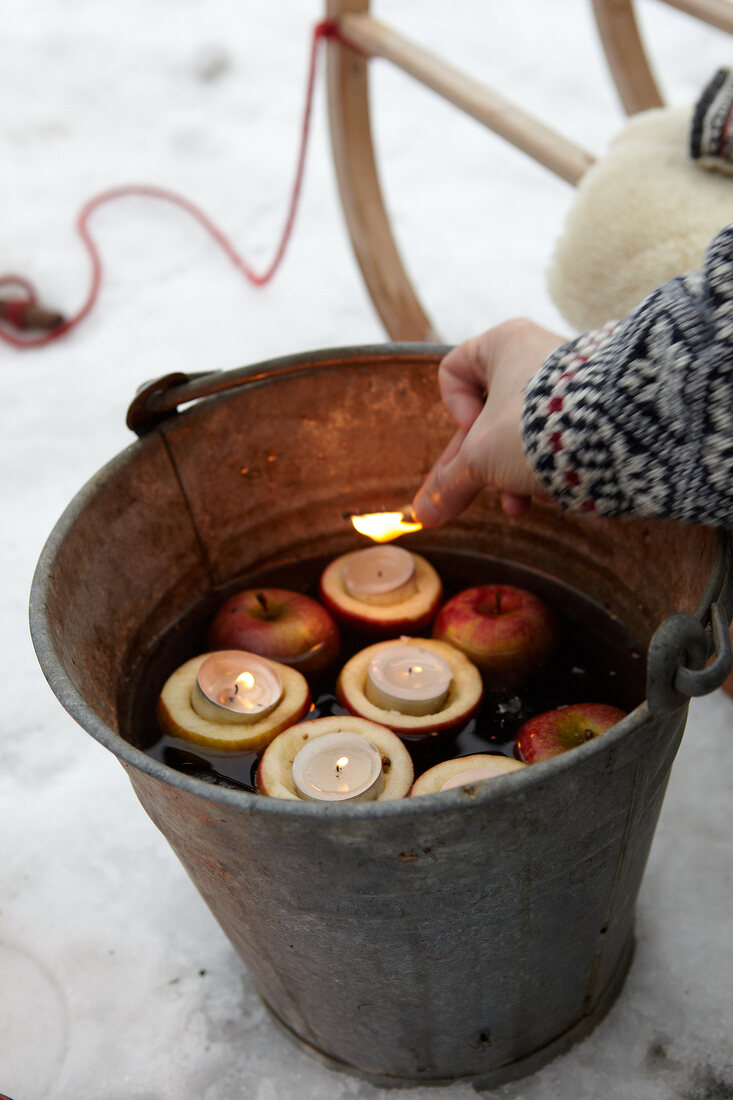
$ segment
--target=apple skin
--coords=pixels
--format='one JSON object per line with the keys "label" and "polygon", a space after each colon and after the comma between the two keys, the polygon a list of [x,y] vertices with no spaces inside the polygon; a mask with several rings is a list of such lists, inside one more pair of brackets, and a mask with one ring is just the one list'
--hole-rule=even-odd
{"label": "apple skin", "polygon": [[557,648],[558,631],[553,615],[543,601],[524,589],[504,584],[486,584],[464,590],[448,601],[438,613],[433,628],[433,637],[447,642],[460,650],[479,668],[486,687],[493,691],[505,691],[521,685],[544,666]]}
{"label": "apple skin", "polygon": [[563,707],[534,716],[518,730],[515,740],[515,755],[518,760],[531,764],[563,753],[599,736],[626,716],[624,711],[610,705],[594,703],[581,703]]}
{"label": "apple skin", "polygon": [[326,670],[338,656],[340,645],[339,629],[331,614],[312,598],[301,593],[279,588],[246,589],[234,595],[221,606],[209,627],[207,642],[209,649],[242,649],[295,668],[306,676],[316,676]]}

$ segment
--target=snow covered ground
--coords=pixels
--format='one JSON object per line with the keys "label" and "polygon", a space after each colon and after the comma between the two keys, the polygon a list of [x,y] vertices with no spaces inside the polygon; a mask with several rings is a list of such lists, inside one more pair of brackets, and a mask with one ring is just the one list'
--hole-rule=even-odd
{"label": "snow covered ground", "polygon": [[[107,273],[98,307],[79,331],[47,349],[21,353],[0,345],[3,544],[0,648],[3,718],[0,734],[0,1090],[17,1100],[287,1100],[291,1097],[376,1100],[388,1092],[327,1071],[287,1044],[267,1018],[242,967],[164,841],[146,818],[117,762],[68,718],[45,685],[30,644],[25,607],[35,560],[56,518],[86,478],[131,440],[123,416],[138,383],[167,371],[223,368],[310,348],[380,341],[384,336],[351,255],[334,186],[322,84],[319,80],[305,188],[292,246],[277,282],[258,292],[243,284],[205,236],[176,209],[131,199],[102,210],[93,221]],[[30,0],[3,18],[3,108],[0,112],[0,269],[25,273],[39,284],[45,300],[72,313],[87,290],[88,268],[72,228],[81,203],[100,189],[128,181],[170,186],[202,204],[256,264],[264,265],[282,221],[299,125],[310,26],[323,15],[316,0],[283,0],[271,5],[223,0],[130,0],[117,6],[78,0]],[[720,694],[696,703],[674,772],[638,908],[638,951],[626,986],[610,1014],[591,1037],[538,1074],[490,1094],[509,1100],[719,1100],[733,1095],[733,944],[729,925],[733,894],[729,778],[733,771],[732,703]],[[452,342],[518,312],[565,330],[547,296],[543,273],[573,190],[383,63],[373,64],[376,135],[387,198],[409,268],[443,336]],[[383,0],[376,13],[599,152],[624,121],[584,1]],[[692,101],[716,66],[730,62],[731,42],[722,35],[650,2],[642,5],[643,20],[671,103]],[[470,1085],[408,1092],[417,1100],[470,1100]]]}

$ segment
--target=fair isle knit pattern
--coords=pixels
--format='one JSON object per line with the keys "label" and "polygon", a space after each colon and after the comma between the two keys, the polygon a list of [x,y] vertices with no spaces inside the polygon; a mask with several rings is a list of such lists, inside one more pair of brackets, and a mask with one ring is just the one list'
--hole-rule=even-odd
{"label": "fair isle knit pattern", "polygon": [[691,123],[689,153],[699,166],[733,174],[733,69],[719,69],[705,88],[695,107]]}
{"label": "fair isle knit pattern", "polygon": [[538,478],[564,507],[601,514],[664,518],[722,526],[733,521],[733,228],[730,224],[710,244],[702,272],[677,277],[656,290],[627,318],[564,344],[548,358],[526,391],[521,430],[525,450]]}

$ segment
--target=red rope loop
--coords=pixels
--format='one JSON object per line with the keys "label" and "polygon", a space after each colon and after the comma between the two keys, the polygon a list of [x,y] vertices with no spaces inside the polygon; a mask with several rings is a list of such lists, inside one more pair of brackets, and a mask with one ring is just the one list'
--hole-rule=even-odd
{"label": "red rope loop", "polygon": [[23,319],[26,311],[31,303],[28,298],[22,299],[7,299],[2,302],[2,313],[1,317],[2,321],[12,327],[19,328],[23,328]]}
{"label": "red rope loop", "polygon": [[283,227],[271,260],[263,271],[257,272],[236,249],[224,233],[201,209],[188,199],[170,190],[147,184],[132,184],[111,188],[96,195],[83,206],[77,218],[76,227],[89,256],[91,267],[91,283],[85,300],[79,310],[50,331],[38,336],[24,337],[8,331],[9,327],[18,328],[26,306],[38,304],[37,291],[31,282],[23,276],[9,275],[0,276],[0,287],[10,286],[27,292],[24,300],[4,300],[0,320],[0,339],[17,348],[39,348],[60,339],[82,322],[94,306],[101,286],[103,269],[100,255],[89,228],[91,217],[98,208],[111,201],[132,196],[151,198],[169,202],[190,215],[213,238],[235,267],[252,286],[261,287],[270,282],[283,261],[291,236],[301,193],[310,129],[319,44],[322,39],[332,39],[349,48],[356,48],[347,41],[335,20],[324,20],[313,27],[304,106],[295,171]]}

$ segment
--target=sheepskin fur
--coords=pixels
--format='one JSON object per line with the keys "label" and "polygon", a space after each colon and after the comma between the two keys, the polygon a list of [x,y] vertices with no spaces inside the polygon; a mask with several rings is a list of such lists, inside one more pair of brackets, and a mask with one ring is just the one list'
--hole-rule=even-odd
{"label": "sheepskin fur", "polygon": [[705,250],[716,233],[733,220],[733,177],[702,169],[688,156],[691,107],[654,109],[638,114],[612,142],[608,153],[583,176],[548,272],[548,286],[551,297],[567,321],[579,331],[601,328],[608,320],[625,317],[655,288],[672,277],[701,267]]}

